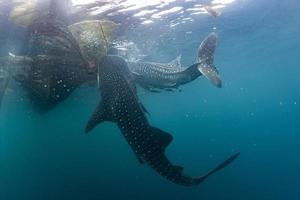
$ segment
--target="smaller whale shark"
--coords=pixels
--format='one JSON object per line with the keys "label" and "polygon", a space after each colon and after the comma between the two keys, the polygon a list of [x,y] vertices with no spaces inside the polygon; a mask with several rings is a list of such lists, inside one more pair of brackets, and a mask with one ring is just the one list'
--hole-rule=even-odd
{"label": "smaller whale shark", "polygon": [[131,72],[133,73],[137,83],[143,87],[150,90],[155,91],[155,89],[164,89],[169,90],[173,88],[177,88],[181,85],[188,83],[194,80],[198,77],[203,75],[209,80],[217,87],[222,87],[222,82],[218,71],[214,65],[214,54],[217,42],[217,34],[213,32],[207,36],[199,46],[197,56],[196,63],[186,68],[182,67],[180,61],[180,57],[169,63],[142,62],[128,62],[128,66]]}
{"label": "smaller whale shark", "polygon": [[101,100],[91,118],[89,120],[85,132],[88,133],[99,124],[106,121],[115,123],[117,125],[141,164],[146,163],[162,176],[174,183],[185,186],[189,186],[198,185],[211,175],[227,166],[239,156],[239,153],[234,154],[222,163],[204,175],[199,177],[192,177],[188,176],[183,173],[183,167],[175,165],[170,162],[165,154],[166,149],[173,139],[172,135],[164,131],[150,125],[146,117],[145,112],[138,100],[136,93],[135,83],[125,61],[121,58],[116,56],[105,56],[100,65],[99,79],[101,88]]}

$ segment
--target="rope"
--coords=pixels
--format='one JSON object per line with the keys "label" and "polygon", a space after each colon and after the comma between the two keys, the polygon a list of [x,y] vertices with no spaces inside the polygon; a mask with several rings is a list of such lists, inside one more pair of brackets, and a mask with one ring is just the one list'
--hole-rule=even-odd
{"label": "rope", "polygon": [[103,38],[105,42],[105,48],[106,46],[105,51],[107,55],[108,49],[108,42],[106,36],[104,32],[103,27],[101,23],[101,21],[98,23],[100,24],[100,28],[102,33]]}
{"label": "rope", "polygon": [[[102,36],[105,42],[105,55],[107,55],[108,51],[108,42],[105,34],[103,28],[101,21],[99,21],[100,28],[102,33]],[[98,87],[100,90],[100,65],[97,61],[97,71],[98,69],[97,77],[97,81]]]}

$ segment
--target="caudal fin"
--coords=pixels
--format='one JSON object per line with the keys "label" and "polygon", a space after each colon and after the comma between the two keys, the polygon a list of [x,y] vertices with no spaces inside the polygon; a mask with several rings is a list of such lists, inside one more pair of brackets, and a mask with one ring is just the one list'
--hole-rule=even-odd
{"label": "caudal fin", "polygon": [[184,174],[184,168],[181,166],[175,165],[171,163],[165,154],[165,150],[172,140],[172,135],[164,131],[154,127],[150,127],[149,131],[152,137],[145,141],[141,141],[142,143],[137,145],[140,145],[139,151],[142,152],[142,159],[147,162],[150,166],[162,176],[174,183],[184,186],[191,186],[198,185],[205,180],[210,176],[218,171],[222,170],[224,168],[234,161],[239,155],[239,152],[233,155],[211,170],[207,173],[201,176],[194,177]]}
{"label": "caudal fin", "polygon": [[198,49],[198,52],[196,62],[201,64],[198,65],[198,69],[207,79],[211,81],[211,83],[217,87],[222,87],[222,83],[221,78],[217,69],[214,65],[214,53],[216,48],[217,42],[217,34],[213,32],[212,32],[203,40]]}
{"label": "caudal fin", "polygon": [[223,169],[234,161],[240,154],[239,152],[231,156],[220,164],[218,165],[214,168],[204,175],[195,179],[195,183],[196,185],[201,183],[202,182],[210,176],[215,173]]}

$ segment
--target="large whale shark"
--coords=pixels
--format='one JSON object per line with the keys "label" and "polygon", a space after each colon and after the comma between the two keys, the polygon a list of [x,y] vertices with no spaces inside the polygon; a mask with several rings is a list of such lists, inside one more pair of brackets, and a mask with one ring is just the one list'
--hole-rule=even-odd
{"label": "large whale shark", "polygon": [[8,72],[12,78],[21,84],[28,94],[32,102],[39,111],[47,111],[68,97],[79,85],[96,79],[96,74],[88,73],[87,64],[83,58],[78,45],[68,28],[64,23],[58,20],[50,18],[48,19],[38,21],[28,27],[28,31],[30,34],[28,46],[29,51],[26,55],[20,56],[9,53],[9,56],[0,57],[0,69]]}
{"label": "large whale shark", "polygon": [[155,89],[168,89],[177,88],[181,85],[188,83],[200,76],[203,75],[212,82],[212,84],[220,88],[222,85],[221,79],[218,71],[214,65],[214,54],[217,42],[217,34],[213,32],[206,37],[200,45],[198,49],[196,63],[186,68],[182,67],[180,63],[180,57],[169,63],[142,62],[128,62],[129,69],[134,75],[137,82],[143,87],[150,90],[155,91]]}
{"label": "large whale shark", "polygon": [[101,89],[101,100],[86,126],[86,133],[90,132],[95,127],[105,121],[112,122],[116,124],[141,163],[146,163],[162,176],[174,183],[185,186],[198,185],[208,177],[214,173],[224,168],[238,157],[239,153],[233,155],[215,168],[202,176],[196,177],[192,177],[188,176],[183,173],[183,167],[172,164],[166,156],[165,151],[167,147],[171,142],[172,138],[171,134],[150,125],[146,117],[144,110],[138,100],[134,81],[125,61],[121,58],[116,56],[105,56],[100,66],[99,78]]}

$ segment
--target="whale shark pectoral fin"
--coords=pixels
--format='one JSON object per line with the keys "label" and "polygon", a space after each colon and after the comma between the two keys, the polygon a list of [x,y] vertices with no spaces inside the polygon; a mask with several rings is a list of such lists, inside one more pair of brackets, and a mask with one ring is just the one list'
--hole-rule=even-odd
{"label": "whale shark pectoral fin", "polygon": [[217,69],[215,68],[213,64],[212,65],[200,64],[198,65],[198,69],[201,73],[202,74],[209,80],[210,80],[212,84],[219,88],[223,87],[222,86],[222,81]]}
{"label": "whale shark pectoral fin", "polygon": [[176,90],[173,88],[164,88],[164,91],[170,92],[174,92]]}
{"label": "whale shark pectoral fin", "polygon": [[173,139],[172,135],[171,135],[168,133],[155,127],[151,127],[150,129],[151,133],[157,142],[161,145],[162,145],[163,148],[165,148],[170,144]]}
{"label": "whale shark pectoral fin", "polygon": [[[176,82],[170,83],[171,82],[163,84],[167,87],[168,87],[168,89],[174,88],[173,89],[177,87],[177,83]],[[164,87],[164,89],[165,89],[165,88]]]}
{"label": "whale shark pectoral fin", "polygon": [[149,87],[145,88],[145,89],[153,93],[161,93],[162,91],[161,90]]}
{"label": "whale shark pectoral fin", "polygon": [[108,110],[105,106],[103,102],[104,101],[101,101],[92,115],[89,120],[87,124],[85,129],[85,133],[88,133],[93,129],[99,124],[105,121],[114,121],[113,118],[112,114]]}
{"label": "whale shark pectoral fin", "polygon": [[140,86],[144,89],[150,92],[157,93],[163,92],[160,90],[160,89],[146,85],[146,84],[139,83]]}

